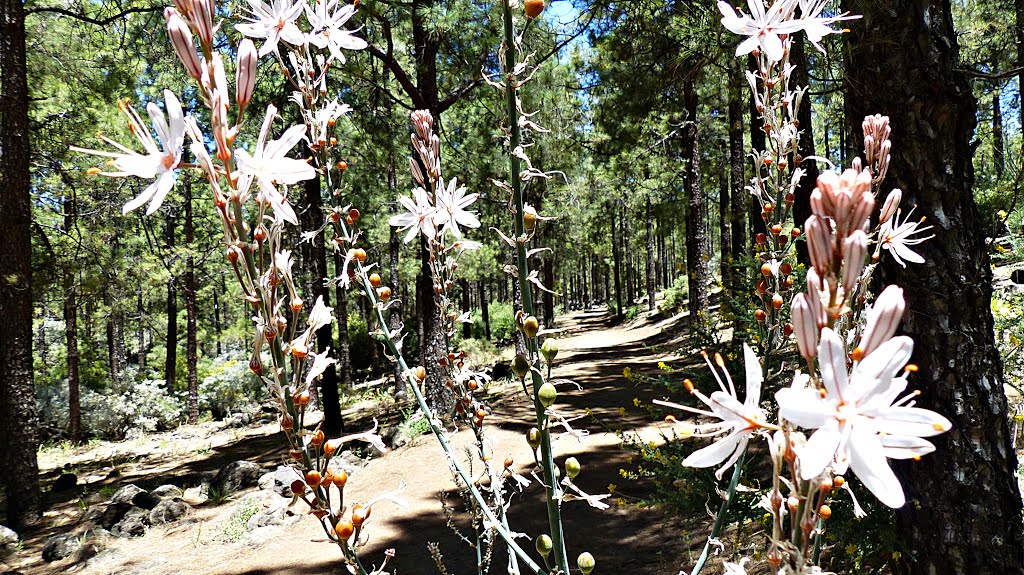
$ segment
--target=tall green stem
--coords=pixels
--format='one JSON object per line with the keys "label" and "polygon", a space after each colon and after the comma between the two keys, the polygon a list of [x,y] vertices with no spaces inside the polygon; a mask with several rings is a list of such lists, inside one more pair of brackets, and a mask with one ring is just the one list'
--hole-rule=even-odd
{"label": "tall green stem", "polygon": [[704,567],[709,555],[712,540],[717,539],[721,531],[725,524],[725,517],[728,509],[734,498],[740,477],[744,466],[746,455],[746,451],[744,451],[735,466],[731,479],[726,498],[721,505],[711,532],[707,541],[704,546],[701,554],[690,575],[698,575]]}
{"label": "tall green stem", "polygon": [[[505,90],[510,138],[509,158],[510,162],[510,182],[513,192],[513,202],[516,210],[515,219],[515,235],[517,256],[518,280],[524,314],[532,317],[535,313],[532,291],[527,280],[528,270],[527,243],[525,233],[525,207],[520,176],[521,163],[516,151],[521,145],[517,100],[518,89],[514,72],[516,64],[516,48],[512,12],[508,0],[502,0],[504,19],[505,53],[504,71],[505,75]],[[560,493],[554,471],[550,432],[544,406],[539,402],[538,393],[544,382],[541,373],[536,338],[526,338],[526,345],[533,366],[532,375],[536,421],[541,434],[541,452],[550,535],[553,541],[556,566],[562,573],[569,574],[569,569],[563,534],[559,503]]]}

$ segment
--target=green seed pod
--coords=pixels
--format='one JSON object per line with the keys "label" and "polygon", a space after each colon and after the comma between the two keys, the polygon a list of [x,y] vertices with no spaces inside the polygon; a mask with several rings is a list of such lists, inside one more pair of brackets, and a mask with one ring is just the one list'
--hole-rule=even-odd
{"label": "green seed pod", "polygon": [[512,363],[512,369],[513,371],[519,379],[523,379],[530,371],[529,361],[522,355],[516,355]]}
{"label": "green seed pod", "polygon": [[574,478],[581,472],[581,467],[579,461],[575,457],[571,457],[565,460],[565,466],[566,472],[570,479]]}
{"label": "green seed pod", "polygon": [[540,349],[541,353],[545,359],[546,363],[551,364],[558,353],[558,343],[556,339],[552,338],[547,338]]}
{"label": "green seed pod", "polygon": [[550,537],[546,534],[542,534],[536,539],[535,546],[538,553],[546,558],[550,554],[553,549],[553,543]]}
{"label": "green seed pod", "polygon": [[527,436],[528,444],[535,450],[540,446],[541,440],[541,433],[539,429],[535,428],[531,428],[528,432]]}
{"label": "green seed pod", "polygon": [[523,331],[525,335],[529,338],[536,338],[539,331],[539,322],[537,318],[531,315],[526,318],[523,323]]}
{"label": "green seed pod", "polygon": [[592,554],[588,552],[584,552],[579,555],[577,562],[578,566],[584,575],[589,575],[593,570],[595,566],[595,560]]}
{"label": "green seed pod", "polygon": [[540,388],[538,392],[538,397],[541,404],[545,407],[551,406],[555,401],[557,397],[557,391],[554,385],[549,382],[545,382]]}

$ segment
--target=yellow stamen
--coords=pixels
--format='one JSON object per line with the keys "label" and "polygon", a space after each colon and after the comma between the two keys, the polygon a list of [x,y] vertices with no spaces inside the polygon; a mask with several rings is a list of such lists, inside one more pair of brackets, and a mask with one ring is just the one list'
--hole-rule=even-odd
{"label": "yellow stamen", "polygon": [[98,174],[102,171],[100,168],[96,167],[91,167],[87,169],[86,173],[89,175],[93,175]]}

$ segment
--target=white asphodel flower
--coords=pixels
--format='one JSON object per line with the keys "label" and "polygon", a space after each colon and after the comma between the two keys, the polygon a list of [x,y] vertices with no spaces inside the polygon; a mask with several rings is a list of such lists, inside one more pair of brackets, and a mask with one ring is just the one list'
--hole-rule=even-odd
{"label": "white asphodel flower", "polygon": [[458,186],[456,179],[452,178],[446,188],[442,186],[436,193],[436,203],[437,209],[434,216],[434,223],[442,228],[440,232],[449,231],[457,238],[461,238],[462,234],[459,225],[471,228],[478,228],[481,224],[474,214],[465,209],[479,198],[479,194],[468,194],[465,186]]}
{"label": "white asphodel flower", "polygon": [[313,364],[308,371],[305,378],[305,383],[308,387],[314,380],[325,372],[328,367],[338,362],[335,359],[328,356],[330,349],[329,347],[322,352],[323,353],[313,355]]}
{"label": "white asphodel flower", "polygon": [[316,9],[305,4],[307,18],[313,31],[305,35],[307,42],[321,49],[327,48],[333,58],[344,64],[346,60],[342,50],[362,50],[368,46],[367,42],[342,26],[355,14],[356,4],[345,4],[338,9],[339,0],[322,0],[316,3]]}
{"label": "white asphodel flower", "polygon": [[[236,149],[235,154],[241,175],[258,182],[261,192],[260,200],[269,203],[278,217],[295,225],[299,224],[296,215],[284,196],[277,188],[277,184],[291,185],[299,182],[317,177],[316,171],[307,161],[285,157],[287,153],[303,138],[306,128],[300,125],[294,126],[285,131],[280,139],[267,142],[269,131],[276,113],[276,108],[271,104],[267,110],[266,116],[252,154],[244,149]],[[247,189],[249,182],[245,182],[239,186]]]}
{"label": "white asphodel flower", "polygon": [[151,102],[147,105],[147,110],[159,140],[159,145],[137,112],[124,101],[118,101],[118,107],[128,116],[129,128],[145,149],[146,154],[140,154],[100,134],[100,139],[121,151],[120,153],[72,147],[74,151],[111,158],[106,164],[115,170],[107,171],[97,168],[90,169],[90,173],[113,177],[133,176],[145,179],[155,179],[143,192],[123,206],[122,213],[128,213],[148,202],[147,215],[154,213],[160,206],[175,182],[175,171],[181,161],[185,130],[185,119],[179,100],[170,90],[164,90],[167,118],[155,103]]}
{"label": "white asphodel flower", "polygon": [[290,0],[271,0],[270,5],[261,0],[248,0],[250,16],[246,17],[247,23],[235,25],[236,30],[245,36],[252,38],[261,38],[266,39],[257,54],[261,57],[277,50],[278,41],[283,40],[292,45],[301,45],[304,41],[304,35],[299,29],[295,22],[303,10],[304,3]]}
{"label": "white asphodel flower", "polygon": [[950,430],[951,424],[947,419],[929,410],[913,407],[914,393],[904,394],[907,384],[906,376],[896,377],[908,362],[913,349],[913,340],[902,335],[888,340],[848,371],[846,350],[840,337],[828,327],[822,331],[818,354],[825,393],[813,388],[797,386],[780,390],[776,395],[781,417],[801,427],[816,430],[798,455],[801,477],[807,481],[818,476],[831,464],[835,473],[843,473],[848,466],[881,502],[895,509],[906,503],[903,488],[887,463],[887,458],[901,459],[916,458],[935,450],[925,438]]}
{"label": "white asphodel flower", "polygon": [[931,226],[919,227],[925,222],[925,218],[915,221],[909,221],[914,210],[912,209],[900,223],[901,210],[897,209],[896,213],[888,220],[883,223],[880,229],[878,240],[880,248],[888,250],[893,257],[901,266],[906,267],[905,261],[916,263],[922,263],[926,260],[908,247],[919,244],[933,237],[934,234],[924,237],[919,236],[933,227]]}
{"label": "white asphodel flower", "polygon": [[431,203],[428,194],[423,188],[418,187],[413,190],[413,198],[400,197],[399,202],[407,211],[389,218],[389,226],[400,227],[402,231],[408,230],[403,242],[408,243],[421,231],[428,240],[433,240],[436,235],[435,215],[437,210]]}
{"label": "white asphodel flower", "polygon": [[735,10],[728,2],[718,1],[718,7],[722,15],[722,24],[733,33],[749,37],[737,46],[736,55],[741,56],[749,53],[758,48],[762,51],[773,61],[781,61],[784,55],[784,49],[780,34],[791,34],[800,30],[805,26],[802,22],[793,18],[797,0],[778,0],[766,10],[762,0],[748,0],[749,16]]}
{"label": "white asphodel flower", "polygon": [[710,411],[658,400],[654,400],[656,404],[662,405],[721,420],[713,423],[699,424],[692,428],[692,437],[711,437],[728,434],[711,445],[694,452],[683,461],[683,465],[702,468],[714,466],[722,462],[727,461],[715,474],[720,480],[723,473],[735,463],[743,452],[751,436],[760,429],[777,429],[774,425],[767,422],[765,413],[759,406],[763,377],[761,365],[755,353],[748,345],[744,343],[744,360],[746,376],[746,393],[744,403],[739,402],[732,379],[724,365],[720,355],[716,354],[715,361],[725,374],[726,386],[705,354],[705,358],[721,388],[708,397],[693,387],[689,380],[685,382],[691,393],[709,407]]}

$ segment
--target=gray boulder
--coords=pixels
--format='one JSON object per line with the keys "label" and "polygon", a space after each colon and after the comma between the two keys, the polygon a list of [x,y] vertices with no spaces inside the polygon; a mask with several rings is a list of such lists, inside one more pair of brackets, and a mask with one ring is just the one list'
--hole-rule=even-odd
{"label": "gray boulder", "polygon": [[15,554],[18,550],[19,535],[13,530],[5,526],[0,525],[0,561],[3,561]]}
{"label": "gray boulder", "polygon": [[115,492],[115,493],[111,499],[112,504],[126,503],[131,504],[136,496],[142,493],[146,493],[145,490],[133,484],[127,484]]}
{"label": "gray boulder", "polygon": [[150,525],[157,525],[165,523],[169,523],[177,521],[186,515],[192,508],[180,498],[164,499],[150,511],[149,518]]}
{"label": "gray boulder", "polygon": [[297,470],[291,467],[285,466],[279,466],[276,470],[263,474],[260,478],[258,482],[259,487],[264,490],[273,492],[283,497],[291,497],[291,482],[302,479]]}
{"label": "gray boulder", "polygon": [[149,516],[150,512],[142,508],[134,507],[128,511],[120,521],[112,527],[111,534],[116,537],[120,537],[124,538],[141,536],[145,535],[146,530],[150,523]]}
{"label": "gray boulder", "polygon": [[135,507],[130,503],[111,503],[102,512],[97,522],[103,529],[111,530],[113,526],[120,522],[128,512]]}
{"label": "gray boulder", "polygon": [[84,539],[83,537],[72,534],[62,534],[48,538],[44,543],[42,550],[42,557],[44,561],[49,562],[58,561],[69,557],[75,554],[81,549]]}
{"label": "gray boulder", "polygon": [[183,490],[178,486],[167,484],[158,487],[149,492],[151,494],[162,499],[175,498],[180,498],[184,496]]}
{"label": "gray boulder", "polygon": [[262,467],[255,463],[248,461],[238,461],[232,463],[221,469],[213,479],[210,485],[212,489],[216,490],[220,495],[226,495],[247,487],[255,485],[263,473]]}
{"label": "gray boulder", "polygon": [[247,528],[251,531],[261,527],[276,526],[287,526],[292,525],[301,521],[302,517],[295,512],[292,507],[285,505],[274,507],[258,512],[251,516],[247,522]]}

